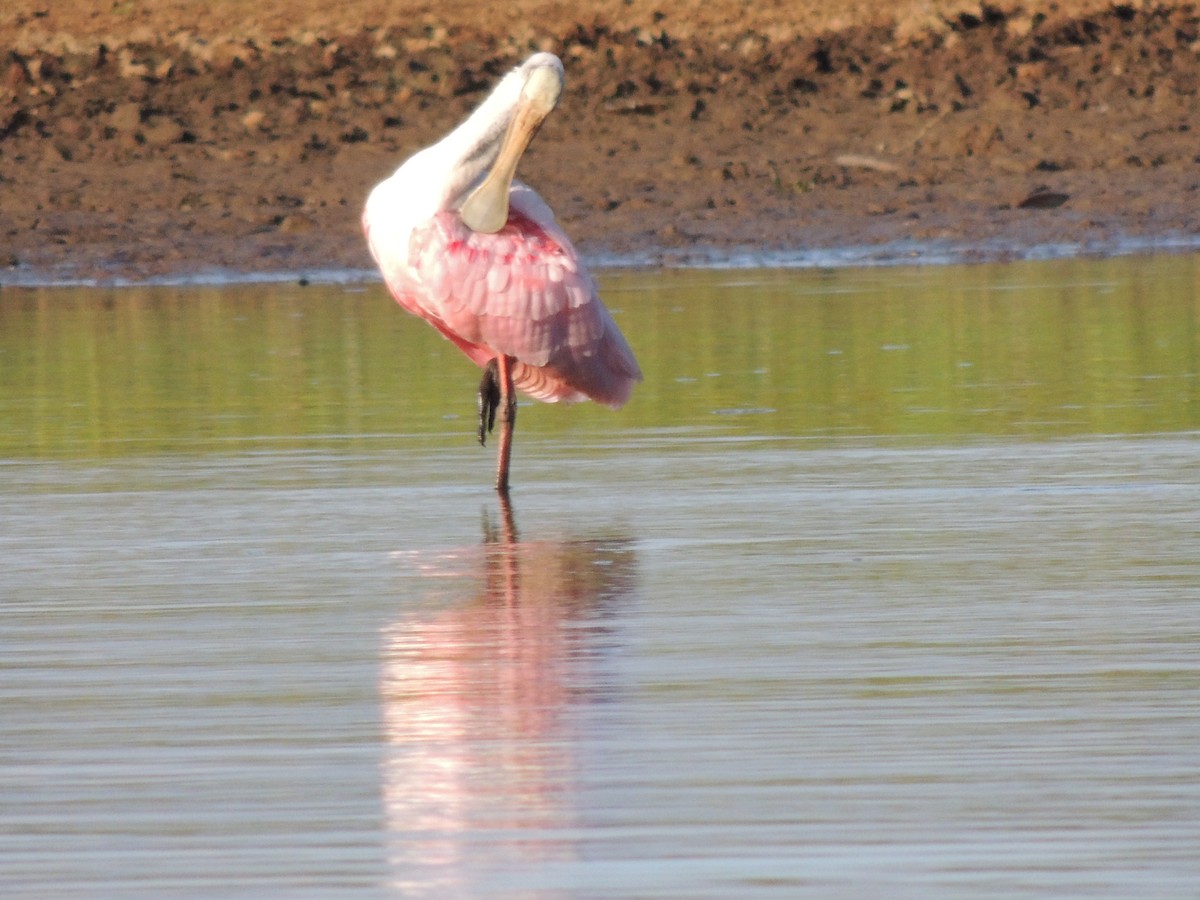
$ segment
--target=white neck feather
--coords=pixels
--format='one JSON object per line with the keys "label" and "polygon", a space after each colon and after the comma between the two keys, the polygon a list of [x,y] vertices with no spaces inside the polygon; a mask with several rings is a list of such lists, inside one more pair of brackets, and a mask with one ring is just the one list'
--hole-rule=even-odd
{"label": "white neck feather", "polygon": [[502,138],[514,115],[526,77],[520,68],[509,73],[475,111],[460,125],[438,142],[420,153],[422,164],[437,168],[440,175],[432,181],[442,187],[439,209],[456,208],[491,167],[499,151]]}
{"label": "white neck feather", "polygon": [[444,210],[458,208],[495,162],[502,139],[514,115],[531,68],[539,66],[558,67],[561,77],[561,63],[551,54],[540,52],[506,75],[489,95],[464,122],[437,143],[416,153],[389,178],[377,186],[368,200],[367,215],[377,230],[383,229],[385,222],[403,230]]}

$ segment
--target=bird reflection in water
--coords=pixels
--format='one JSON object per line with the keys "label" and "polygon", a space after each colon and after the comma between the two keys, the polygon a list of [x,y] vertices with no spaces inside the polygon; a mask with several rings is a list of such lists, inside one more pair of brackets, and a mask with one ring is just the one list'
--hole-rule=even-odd
{"label": "bird reflection in water", "polygon": [[482,545],[466,556],[449,553],[441,566],[419,565],[433,596],[444,595],[447,578],[469,586],[468,599],[414,612],[385,629],[381,691],[387,744],[383,773],[384,804],[390,835],[392,872],[397,887],[443,892],[485,887],[477,881],[505,870],[515,876],[525,867],[575,859],[577,749],[583,713],[607,690],[602,665],[613,639],[609,619],[634,588],[634,551],[628,538],[521,540],[509,502],[500,497],[500,521],[494,524],[485,513]]}

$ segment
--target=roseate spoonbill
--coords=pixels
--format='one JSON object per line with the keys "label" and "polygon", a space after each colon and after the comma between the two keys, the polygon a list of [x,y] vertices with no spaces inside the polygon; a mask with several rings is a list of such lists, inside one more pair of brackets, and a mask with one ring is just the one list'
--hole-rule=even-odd
{"label": "roseate spoonbill", "polygon": [[496,489],[506,496],[516,404],[514,388],[544,402],[592,400],[617,409],[626,402],[641,373],[630,347],[598,297],[596,285],[546,203],[531,188],[514,179],[516,165],[545,118],[557,104],[563,85],[563,64],[551,53],[536,53],[504,77],[483,103],[448,136],[414,155],[370,193],[362,219],[370,249],[396,302],[427,321],[484,370],[478,397],[480,444],[492,429],[498,410],[501,418]]}

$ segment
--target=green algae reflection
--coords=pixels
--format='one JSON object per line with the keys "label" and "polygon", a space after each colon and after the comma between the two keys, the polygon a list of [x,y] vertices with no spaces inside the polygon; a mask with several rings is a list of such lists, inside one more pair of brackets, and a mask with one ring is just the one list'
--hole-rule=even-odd
{"label": "green algae reflection", "polygon": [[[625,410],[615,413],[586,404],[568,408],[523,404],[518,426],[523,441],[545,437],[587,444],[637,432],[788,436],[808,439],[898,437],[937,442],[976,436],[1049,436],[1176,431],[1200,428],[1200,257],[1164,256],[964,267],[907,267],[828,271],[712,270],[601,273],[602,294],[637,353],[647,378]],[[436,445],[471,442],[477,372],[446,340],[396,307],[379,284],[359,286],[250,285],[237,287],[4,290],[0,295],[0,451],[5,457],[96,456],[218,450],[232,442],[329,439],[359,441],[402,438]]]}

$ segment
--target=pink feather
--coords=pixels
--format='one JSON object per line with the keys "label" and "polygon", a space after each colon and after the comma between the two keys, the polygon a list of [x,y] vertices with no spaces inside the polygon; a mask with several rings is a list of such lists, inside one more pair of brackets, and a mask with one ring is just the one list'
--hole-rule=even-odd
{"label": "pink feather", "polygon": [[402,307],[430,322],[480,367],[500,354],[515,358],[514,385],[538,400],[574,402],[587,398],[615,408],[624,404],[641,375],[632,351],[598,297],[595,282],[585,270],[566,236],[514,189],[507,225],[496,234],[476,233],[467,227],[456,210],[444,210],[413,227],[406,248],[376,246],[369,219],[363,222],[388,287]]}

